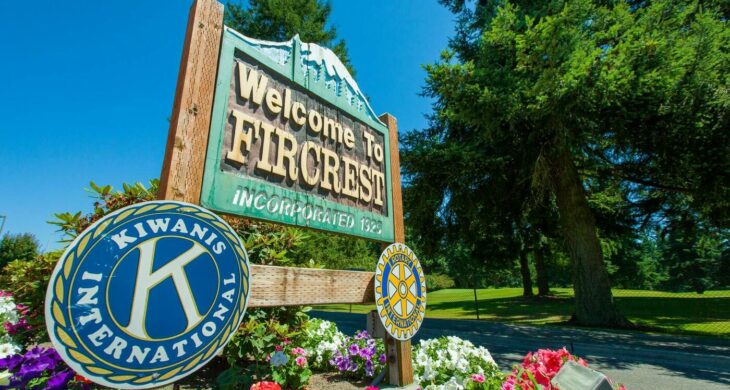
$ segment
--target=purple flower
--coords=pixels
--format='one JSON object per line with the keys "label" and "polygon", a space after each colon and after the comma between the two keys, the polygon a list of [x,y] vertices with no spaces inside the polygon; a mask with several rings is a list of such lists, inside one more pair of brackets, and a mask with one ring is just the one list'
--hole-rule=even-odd
{"label": "purple flower", "polygon": [[365,330],[360,331],[355,337],[356,340],[368,339],[369,337],[369,335],[367,331]]}
{"label": "purple flower", "polygon": [[351,355],[355,356],[356,354],[357,356],[360,349],[358,345],[357,344],[353,344],[351,345],[350,345],[349,349],[348,349]]}
{"label": "purple flower", "polygon": [[74,372],[70,369],[66,369],[68,370],[61,371],[55,374],[50,377],[47,383],[47,389],[50,390],[63,389],[67,388],[67,384],[74,376]]}
{"label": "purple flower", "polygon": [[351,362],[349,358],[349,357],[344,356],[340,355],[339,356],[335,356],[331,361],[331,363],[337,367],[340,372],[347,371],[349,367]]}
{"label": "purple flower", "polygon": [[44,371],[50,368],[53,368],[49,362],[44,362],[33,360],[35,361],[27,361],[23,363],[17,373],[19,375],[25,380],[29,380],[36,377],[41,376]]}
{"label": "purple flower", "polygon": [[380,363],[384,364],[385,363],[387,359],[385,354],[381,354],[378,359]]}
{"label": "purple flower", "polygon": [[355,372],[357,371],[359,367],[358,366],[354,361],[350,360],[348,366],[348,371]]}
{"label": "purple flower", "polygon": [[24,359],[36,359],[40,357],[44,352],[44,348],[37,346],[33,348],[28,350],[23,356]]}
{"label": "purple flower", "polygon": [[375,376],[374,375],[373,365],[371,360],[367,360],[365,363],[365,375],[369,377]]}
{"label": "purple flower", "polygon": [[364,348],[360,349],[359,353],[360,357],[361,357],[368,360],[369,361],[375,353],[375,347],[366,347],[368,348]]}
{"label": "purple flower", "polygon": [[9,322],[5,322],[3,325],[5,329],[8,334],[13,335],[18,333],[22,331],[31,330],[31,326],[28,324],[27,319],[23,316],[15,325]]}
{"label": "purple flower", "polygon": [[21,354],[14,354],[16,355],[9,356],[3,359],[0,359],[0,369],[4,369],[8,371],[13,372],[22,362],[23,359]]}

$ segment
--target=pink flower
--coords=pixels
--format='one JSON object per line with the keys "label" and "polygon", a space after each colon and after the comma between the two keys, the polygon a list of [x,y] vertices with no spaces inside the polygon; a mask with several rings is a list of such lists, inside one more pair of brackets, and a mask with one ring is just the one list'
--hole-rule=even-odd
{"label": "pink flower", "polygon": [[282,351],[283,347],[280,345],[276,345],[275,348],[276,351],[279,352],[277,351]]}
{"label": "pink flower", "polygon": [[564,348],[556,350],[541,349],[535,352],[531,352],[526,355],[520,367],[516,369],[508,377],[502,386],[502,390],[512,390],[517,388],[525,390],[535,388],[534,383],[535,382],[545,389],[552,389],[550,382],[560,369],[565,362],[570,360],[575,361],[579,364],[588,367],[587,363],[582,359],[573,356]]}
{"label": "pink flower", "polygon": [[304,356],[300,356],[295,359],[296,364],[300,367],[303,367],[307,364],[307,360]]}
{"label": "pink flower", "polygon": [[373,386],[369,386],[364,390],[380,390],[377,387]]}
{"label": "pink flower", "polygon": [[295,347],[297,348],[292,349],[291,353],[294,355],[300,355],[304,356],[305,355],[305,351],[304,349],[300,347]]}
{"label": "pink flower", "polygon": [[515,388],[515,375],[513,374],[508,377],[502,385],[501,390],[514,390]]}
{"label": "pink flower", "polygon": [[285,346],[286,345],[288,345],[292,342],[287,338],[285,338],[283,342]]}
{"label": "pink flower", "polygon": [[481,383],[483,383],[485,379],[484,375],[479,373],[476,373],[471,375],[471,379],[476,382]]}
{"label": "pink flower", "polygon": [[16,305],[16,309],[20,314],[25,315],[27,315],[29,310],[29,307],[25,305],[19,304]]}

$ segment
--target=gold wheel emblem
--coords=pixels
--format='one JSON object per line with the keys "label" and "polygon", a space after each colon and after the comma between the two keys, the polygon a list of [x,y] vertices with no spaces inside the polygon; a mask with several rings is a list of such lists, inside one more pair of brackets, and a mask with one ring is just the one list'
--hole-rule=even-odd
{"label": "gold wheel emblem", "polygon": [[425,277],[417,257],[408,247],[403,244],[396,243],[389,246],[381,255],[376,269],[375,288],[376,304],[379,316],[389,334],[400,340],[408,340],[417,332],[425,315],[426,299],[426,290]]}

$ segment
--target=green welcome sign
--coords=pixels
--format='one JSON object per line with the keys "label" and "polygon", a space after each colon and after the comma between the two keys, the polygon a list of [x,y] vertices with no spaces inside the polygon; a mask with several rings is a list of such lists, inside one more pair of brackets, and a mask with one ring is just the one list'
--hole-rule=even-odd
{"label": "green welcome sign", "polygon": [[360,89],[340,60],[328,49],[314,44],[301,42],[298,36],[287,42],[269,42],[250,38],[226,27],[223,33],[201,197],[201,204],[209,209],[274,222],[312,228],[387,242],[394,241],[389,136],[387,127],[379,121]]}

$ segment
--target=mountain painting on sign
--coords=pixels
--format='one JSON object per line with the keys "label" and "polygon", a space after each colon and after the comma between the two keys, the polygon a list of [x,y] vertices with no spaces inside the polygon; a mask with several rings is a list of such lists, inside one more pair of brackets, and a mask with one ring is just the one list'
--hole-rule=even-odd
{"label": "mountain painting on sign", "polygon": [[300,42],[298,35],[286,42],[268,42],[247,37],[227,27],[223,34],[201,198],[201,205],[213,210],[280,223],[313,228],[385,242],[394,240],[389,136],[387,127],[379,121],[359,87],[340,60],[328,49],[314,44]]}

